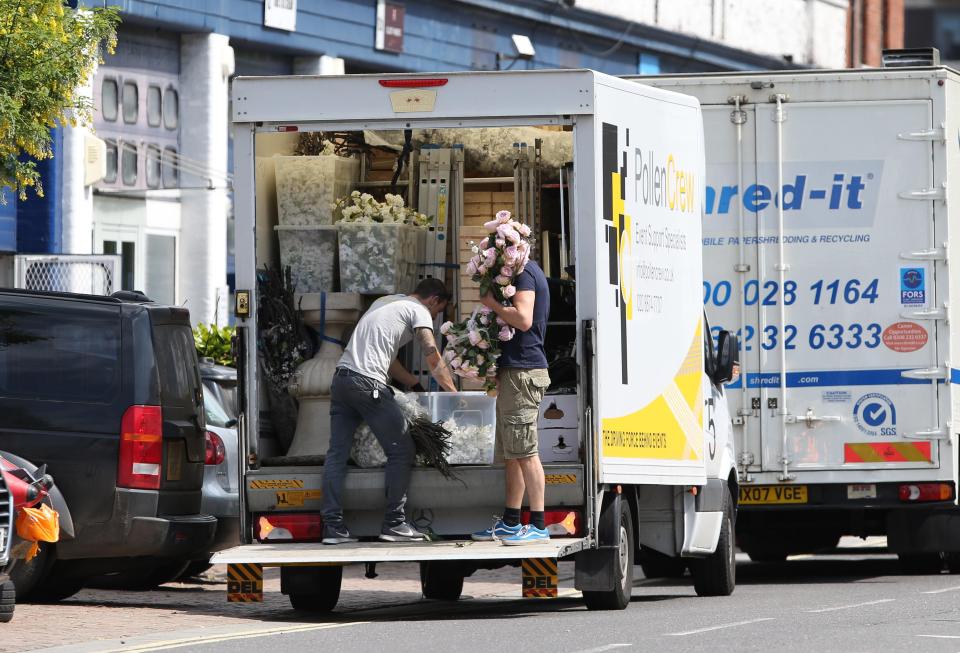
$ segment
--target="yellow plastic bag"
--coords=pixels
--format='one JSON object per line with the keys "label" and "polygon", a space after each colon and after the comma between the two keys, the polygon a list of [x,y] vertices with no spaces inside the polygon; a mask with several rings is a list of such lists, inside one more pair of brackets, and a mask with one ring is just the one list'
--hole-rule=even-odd
{"label": "yellow plastic bag", "polygon": [[22,539],[33,543],[26,555],[25,559],[30,560],[38,554],[40,541],[49,542],[57,542],[59,538],[59,514],[48,506],[44,504],[37,508],[21,508],[17,516],[16,523],[17,535]]}

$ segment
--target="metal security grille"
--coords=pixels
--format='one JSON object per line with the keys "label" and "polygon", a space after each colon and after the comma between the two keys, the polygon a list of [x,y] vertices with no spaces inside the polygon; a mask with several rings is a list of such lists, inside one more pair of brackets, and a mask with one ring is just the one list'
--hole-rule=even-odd
{"label": "metal security grille", "polygon": [[108,295],[119,289],[119,276],[121,269],[121,255],[17,255],[15,261],[15,287],[29,290],[67,292],[101,295]]}

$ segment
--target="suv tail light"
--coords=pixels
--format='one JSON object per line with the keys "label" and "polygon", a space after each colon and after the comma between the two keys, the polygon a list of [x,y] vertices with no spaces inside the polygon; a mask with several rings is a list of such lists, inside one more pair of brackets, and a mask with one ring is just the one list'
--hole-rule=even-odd
{"label": "suv tail light", "polygon": [[118,479],[116,484],[120,487],[138,489],[159,489],[163,456],[162,415],[160,406],[151,406],[135,405],[128,408],[123,415],[121,428],[118,467]]}
{"label": "suv tail light", "polygon": [[225,456],[225,446],[222,438],[218,435],[210,431],[206,431],[205,442],[205,465],[219,465],[224,462]]}

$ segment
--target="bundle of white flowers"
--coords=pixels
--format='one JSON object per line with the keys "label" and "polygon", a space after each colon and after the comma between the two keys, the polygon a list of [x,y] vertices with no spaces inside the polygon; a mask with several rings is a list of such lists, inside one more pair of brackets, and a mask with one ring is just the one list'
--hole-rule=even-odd
{"label": "bundle of white flowers", "polygon": [[368,224],[404,224],[424,228],[429,226],[432,221],[430,217],[406,206],[402,196],[387,193],[383,202],[379,202],[370,193],[363,193],[355,190],[349,196],[338,199],[333,206],[338,222]]}

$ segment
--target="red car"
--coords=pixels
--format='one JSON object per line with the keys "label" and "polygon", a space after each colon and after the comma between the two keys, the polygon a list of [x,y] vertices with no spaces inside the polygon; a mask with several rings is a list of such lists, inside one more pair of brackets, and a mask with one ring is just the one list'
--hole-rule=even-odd
{"label": "red car", "polygon": [[9,576],[9,572],[19,559],[27,555],[30,543],[14,545],[16,531],[15,526],[18,515],[22,509],[36,507],[43,503],[53,485],[53,480],[45,471],[45,465],[32,471],[11,462],[8,455],[0,451],[0,622],[8,622],[12,619],[15,606],[15,588]]}

